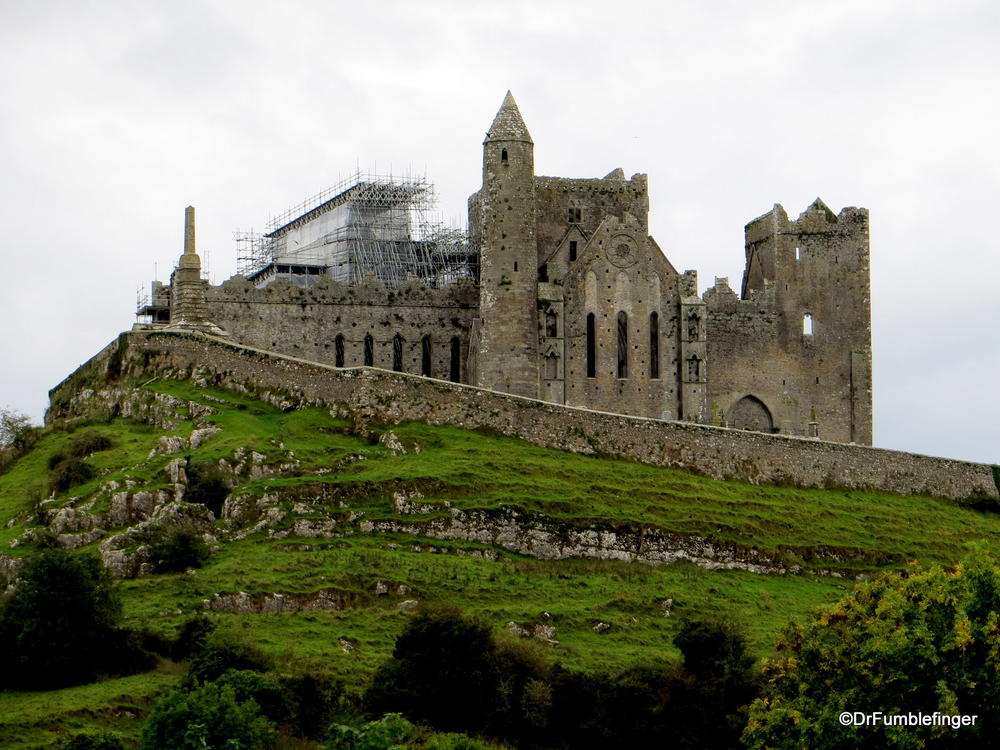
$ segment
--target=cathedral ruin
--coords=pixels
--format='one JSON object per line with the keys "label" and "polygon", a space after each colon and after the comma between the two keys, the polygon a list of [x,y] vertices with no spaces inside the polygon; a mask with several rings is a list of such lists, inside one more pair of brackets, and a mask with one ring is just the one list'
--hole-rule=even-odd
{"label": "cathedral ruin", "polygon": [[150,299],[140,306],[141,326],[196,330],[247,345],[338,367],[371,366],[464,383],[502,392],[586,409],[871,445],[872,435],[871,352],[868,211],[849,207],[835,214],[818,199],[794,220],[778,205],[746,226],[745,269],[739,295],[722,277],[701,297],[695,271],[678,272],[648,233],[647,175],[628,177],[618,168],[601,179],[536,176],[533,140],[509,91],[483,143],[482,187],[469,198],[468,235],[435,225],[424,218],[433,189],[426,182],[359,175],[278,218],[263,235],[238,234],[239,274],[215,287],[202,278],[195,246],[193,209],[187,209],[184,252],[168,286],[154,281]]}

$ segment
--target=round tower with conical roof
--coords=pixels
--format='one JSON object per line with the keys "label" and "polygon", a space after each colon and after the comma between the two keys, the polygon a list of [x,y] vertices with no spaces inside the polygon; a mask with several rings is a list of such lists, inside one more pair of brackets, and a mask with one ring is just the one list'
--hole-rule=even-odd
{"label": "round tower with conical roof", "polygon": [[508,91],[483,144],[483,182],[472,219],[480,246],[480,328],[477,368],[477,384],[490,389],[538,398],[537,252],[534,183],[533,142],[512,95]]}

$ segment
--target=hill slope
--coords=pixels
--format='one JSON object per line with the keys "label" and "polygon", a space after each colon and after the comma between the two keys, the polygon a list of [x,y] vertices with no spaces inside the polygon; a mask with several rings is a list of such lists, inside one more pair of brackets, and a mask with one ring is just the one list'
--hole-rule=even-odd
{"label": "hill slope", "polygon": [[[20,557],[43,545],[56,545],[98,554],[120,575],[128,625],[169,635],[194,612],[206,611],[224,627],[238,630],[276,656],[287,669],[336,673],[354,690],[362,690],[413,610],[451,604],[516,637],[535,636],[550,658],[583,670],[614,670],[673,658],[672,636],[686,618],[719,617],[742,623],[757,654],[768,655],[782,626],[839,597],[854,577],[919,562],[953,562],[971,540],[996,546],[1000,519],[945,500],[837,490],[801,489],[712,480],[677,470],[543,449],[513,438],[413,423],[352,433],[349,424],[316,407],[285,411],[235,391],[197,387],[186,381],[158,380],[132,386],[118,411],[133,418],[96,414],[47,430],[35,447],[0,478],[0,543],[6,549],[2,569],[12,575]],[[168,670],[61,692],[42,707],[32,694],[0,694],[0,744],[29,747],[52,740],[52,726],[108,724],[133,734],[148,699],[176,679]],[[205,567],[183,573],[157,574],[150,547],[175,527],[203,534],[216,548]],[[77,461],[92,469],[60,480],[59,469],[87,442],[97,448]]]}

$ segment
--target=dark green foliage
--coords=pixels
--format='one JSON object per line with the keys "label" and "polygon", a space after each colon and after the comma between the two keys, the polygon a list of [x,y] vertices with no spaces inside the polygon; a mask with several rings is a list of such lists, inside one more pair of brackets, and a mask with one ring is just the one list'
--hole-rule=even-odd
{"label": "dark green foliage", "polygon": [[85,734],[80,734],[66,740],[59,746],[59,750],[127,750],[124,742],[119,735],[112,733],[105,733],[97,735]]}
{"label": "dark green foliage", "polygon": [[252,699],[239,700],[235,687],[219,682],[204,685],[189,691],[175,690],[156,703],[143,731],[143,750],[228,750],[272,747],[277,735],[271,723],[262,715],[259,705]]}
{"label": "dark green foliage", "polygon": [[399,712],[413,720],[446,731],[482,730],[491,725],[497,712],[498,690],[501,681],[496,647],[488,627],[450,611],[421,614],[411,620],[397,640],[391,659],[379,669],[366,696],[366,703],[374,713]]}
{"label": "dark green foliage", "polygon": [[[993,746],[1000,717],[1000,672],[997,668],[997,655],[1000,651],[1000,571],[991,560],[975,559],[951,572],[940,568],[912,569],[908,575],[892,574],[859,586],[835,606],[808,624],[790,626],[779,642],[779,657],[763,669],[768,686],[764,696],[753,703],[743,740],[749,748],[918,748],[976,748]],[[859,728],[842,726],[837,718],[842,711],[881,712],[888,716],[913,713],[978,716],[976,724],[955,729],[929,726],[901,727],[871,726]]]}
{"label": "dark green foliage", "polygon": [[373,721],[358,729],[344,725],[335,725],[330,728],[330,739],[325,750],[397,750],[406,750],[406,745],[400,745],[415,736],[416,732],[412,724],[398,714],[388,714],[378,720]]}
{"label": "dark green foliage", "polygon": [[55,550],[46,550],[28,559],[22,571],[12,596],[0,606],[0,679],[6,687],[44,689],[90,682],[102,673],[124,673],[146,668],[150,657],[141,650],[135,637],[117,627],[122,611],[107,573],[97,559]]}
{"label": "dark green foliage", "polygon": [[175,529],[165,533],[163,537],[150,548],[150,559],[158,573],[182,572],[188,569],[201,567],[210,555],[210,550],[202,538],[193,532],[183,529]]}
{"label": "dark green foliage", "polygon": [[307,675],[299,677],[288,677],[280,680],[291,708],[291,727],[297,736],[313,739],[318,739],[325,736],[336,711],[340,706],[343,694],[343,684],[326,675]]}
{"label": "dark green foliage", "polygon": [[60,493],[89,481],[94,475],[94,469],[80,458],[68,457],[54,465],[50,473],[49,482],[49,492]]}
{"label": "dark green foliage", "polygon": [[183,623],[179,629],[171,648],[171,656],[174,660],[181,661],[190,657],[204,646],[206,639],[215,630],[216,624],[204,615],[196,615]]}
{"label": "dark green foliage", "polygon": [[745,636],[730,623],[690,620],[684,622],[674,642],[682,653],[684,673],[682,683],[674,688],[673,713],[686,718],[678,743],[678,748],[728,748],[737,746],[746,722],[747,709],[759,692],[759,677],[754,668],[754,658],[747,652]]}
{"label": "dark green foliage", "polygon": [[213,633],[204,639],[193,654],[185,684],[206,683],[216,680],[228,670],[248,670],[258,672],[265,672],[272,668],[273,664],[272,660],[254,646],[219,633]]}
{"label": "dark green foliage", "polygon": [[216,465],[209,463],[190,463],[186,470],[188,482],[184,500],[191,503],[200,503],[209,509],[217,518],[221,517],[223,504],[229,493],[229,488],[225,482],[222,474]]}

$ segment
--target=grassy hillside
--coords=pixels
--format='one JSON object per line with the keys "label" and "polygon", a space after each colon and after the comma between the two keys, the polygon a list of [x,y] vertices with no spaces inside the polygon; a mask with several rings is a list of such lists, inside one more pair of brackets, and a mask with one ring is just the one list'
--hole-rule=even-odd
{"label": "grassy hillside", "polygon": [[[343,610],[272,613],[210,612],[222,628],[240,632],[278,658],[286,671],[323,671],[341,676],[352,691],[361,691],[415,608],[447,604],[476,615],[502,633],[508,622],[554,626],[553,643],[538,644],[549,659],[583,670],[616,670],[675,658],[671,638],[685,618],[716,617],[741,623],[758,655],[767,657],[782,626],[841,596],[854,578],[915,562],[953,562],[973,540],[996,549],[1000,518],[936,499],[831,490],[808,490],[717,481],[679,471],[543,449],[505,437],[420,424],[385,427],[393,435],[352,434],[347,423],[317,408],[285,412],[242,394],[194,387],[191,383],[158,381],[141,386],[143,394],[178,398],[174,430],[123,420],[105,420],[48,429],[34,448],[0,478],[0,550],[12,557],[28,554],[53,535],[24,533],[63,506],[94,514],[107,513],[116,492],[174,488],[166,467],[180,457],[190,466],[243,467],[228,477],[237,506],[277,508],[272,521],[247,536],[251,523],[216,521],[217,550],[201,570],[124,579],[120,586],[128,625],[168,635],[214,596],[245,592],[244,601],[259,602],[267,595],[307,598],[323,591],[343,602]],[[506,510],[557,529],[658,530],[731,550],[739,558],[761,558],[797,573],[765,575],[738,570],[711,570],[686,562],[658,566],[601,559],[538,560],[490,543],[370,530],[384,520],[423,524],[464,510],[497,513]],[[133,737],[151,697],[176,681],[178,670],[168,665],[156,672],[48,694],[0,693],[0,746],[42,747],[67,726],[113,726]],[[95,476],[46,500],[52,464],[84,430],[110,437],[113,446],[85,458]],[[155,453],[163,436],[189,436],[197,424],[222,428],[197,447],[166,455]],[[423,506],[419,517],[400,515],[399,497]],[[97,554],[97,540],[83,547]],[[595,633],[599,621],[611,627]]]}

